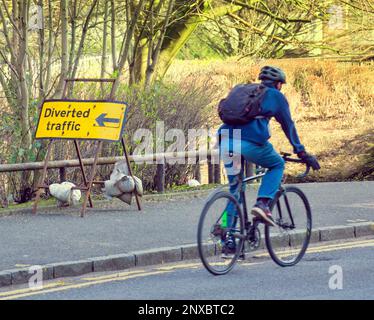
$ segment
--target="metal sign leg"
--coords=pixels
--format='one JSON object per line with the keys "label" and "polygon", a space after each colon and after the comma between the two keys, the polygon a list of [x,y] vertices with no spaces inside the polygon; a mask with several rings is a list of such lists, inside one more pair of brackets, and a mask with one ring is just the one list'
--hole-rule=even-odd
{"label": "metal sign leg", "polygon": [[[79,145],[77,140],[74,140],[74,143],[76,150],[79,161],[80,166],[82,174],[85,187],[88,187],[88,183],[87,178],[85,171],[84,166],[82,159],[80,150]],[[90,207],[93,208],[93,204],[92,202],[91,195],[89,195],[88,199]]]}
{"label": "metal sign leg", "polygon": [[92,170],[89,182],[88,183],[87,190],[84,199],[81,211],[81,217],[85,217],[84,216],[86,210],[87,202],[90,197],[90,195],[94,179],[96,172],[97,164],[98,160],[98,156],[102,148],[102,146],[103,142],[101,140],[98,144],[95,154],[94,162],[92,168]]}
{"label": "metal sign leg", "polygon": [[[128,156],[125,143],[124,138],[122,138],[121,141],[123,148],[124,153],[126,160],[127,166],[129,170],[130,175],[134,180],[134,178],[131,167],[130,162],[128,158]],[[136,191],[134,193],[137,205],[139,211],[143,210],[142,209],[140,201],[139,196]]]}

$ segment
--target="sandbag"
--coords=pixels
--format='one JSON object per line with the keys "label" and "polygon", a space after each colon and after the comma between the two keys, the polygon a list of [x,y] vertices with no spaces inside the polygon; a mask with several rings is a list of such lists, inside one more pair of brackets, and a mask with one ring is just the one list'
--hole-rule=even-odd
{"label": "sandbag", "polygon": [[117,181],[123,177],[124,176],[128,176],[129,174],[129,172],[126,161],[125,160],[121,160],[121,161],[116,162],[114,166],[113,172],[111,173],[110,180]]}
{"label": "sandbag", "polygon": [[81,191],[76,189],[72,190],[71,189],[76,186],[74,183],[68,182],[67,181],[60,184],[56,183],[50,185],[49,188],[50,194],[54,197],[63,205],[76,205],[78,204],[81,197]]}
{"label": "sandbag", "polygon": [[190,179],[189,181],[188,179],[187,185],[190,187],[197,187],[201,185],[200,182],[195,179]]}
{"label": "sandbag", "polygon": [[105,196],[109,198],[120,196],[123,192],[117,188],[116,183],[117,181],[110,180],[108,180],[104,182],[104,188],[101,190],[103,191]]}
{"label": "sandbag", "polygon": [[110,199],[116,197],[122,201],[130,205],[132,201],[132,197],[135,191],[139,196],[143,196],[143,190],[142,181],[138,178],[129,176],[129,171],[125,160],[121,160],[115,164],[114,169],[110,176],[110,180],[104,181],[104,188],[101,190],[104,192],[104,196]]}
{"label": "sandbag", "polygon": [[122,195],[117,198],[124,202],[128,204],[129,205],[131,205],[132,201],[133,194],[131,193],[123,193]]}
{"label": "sandbag", "polygon": [[121,192],[122,193],[130,193],[134,191],[135,187],[135,183],[131,176],[124,176],[118,180],[115,184],[115,185]]}
{"label": "sandbag", "polygon": [[139,196],[142,196],[144,192],[143,189],[142,181],[138,177],[134,176],[135,181],[135,185],[136,191]]}

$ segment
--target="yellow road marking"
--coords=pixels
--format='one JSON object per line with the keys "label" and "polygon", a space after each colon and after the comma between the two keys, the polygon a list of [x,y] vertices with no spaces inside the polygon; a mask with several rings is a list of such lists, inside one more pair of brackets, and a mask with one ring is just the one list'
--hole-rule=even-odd
{"label": "yellow road marking", "polygon": [[[340,244],[327,245],[323,246],[311,247],[307,249],[307,253],[311,253],[324,252],[336,250],[341,250],[353,248],[366,247],[374,246],[374,240],[366,240],[364,241],[359,241],[351,242]],[[270,255],[266,252],[261,254],[256,255],[256,257],[262,257]],[[284,254],[288,253],[288,255],[293,254],[291,253],[296,251],[288,250],[290,251],[280,252],[280,254]]]}
{"label": "yellow road marking", "polygon": [[30,267],[32,265],[28,264],[15,264],[15,267],[18,268]]}
{"label": "yellow road marking", "polygon": [[0,292],[0,297],[5,296],[21,294],[25,293],[32,292],[38,293],[39,292],[46,289],[56,287],[65,285],[65,282],[61,281],[56,282],[50,283],[43,285],[43,288],[38,289],[34,289],[28,288],[21,289],[5,292]]}
{"label": "yellow road marking", "polygon": [[[53,283],[45,285],[42,289],[36,291],[28,288],[6,292],[1,292],[0,297],[2,296],[5,298],[0,298],[0,300],[5,300],[21,298],[38,294],[43,294],[72,289],[78,289],[84,287],[110,282],[118,281],[122,281],[139,277],[142,277],[160,274],[168,273],[176,269],[187,268],[196,268],[202,265],[200,263],[192,263],[188,264],[184,264],[176,266],[157,268],[158,271],[145,272],[144,270],[138,271],[118,273],[113,275],[101,276],[98,277],[84,278],[81,279],[89,282],[84,283],[74,284],[67,284],[61,281],[57,283]],[[247,266],[259,264],[264,263],[262,262],[254,263],[241,263],[240,266]],[[54,288],[58,286],[58,288]]]}
{"label": "yellow road marking", "polygon": [[363,244],[352,245],[345,247],[328,248],[322,249],[322,248],[317,250],[313,249],[307,250],[307,253],[309,253],[324,252],[336,250],[341,250],[353,248],[358,248],[369,247],[374,246],[374,241],[373,243],[369,243]]}
{"label": "yellow road marking", "polygon": [[109,282],[120,281],[126,280],[139,277],[143,277],[160,274],[168,273],[170,271],[156,271],[140,274],[136,274],[128,276],[112,278],[113,279],[105,279],[76,284],[67,285],[62,287],[48,289],[46,290],[41,290],[37,292],[31,292],[20,294],[11,294],[11,292],[8,292],[8,296],[4,297],[5,298],[0,298],[0,300],[6,300],[22,298],[39,294],[44,294],[73,289],[77,289],[86,287],[98,284],[101,284]]}
{"label": "yellow road marking", "polygon": [[142,273],[146,272],[146,270],[137,270],[135,271],[123,272],[112,274],[100,276],[94,277],[88,277],[82,278],[82,280],[89,281],[101,280],[106,279],[111,279],[117,277],[129,276],[130,275]]}
{"label": "yellow road marking", "polygon": [[357,219],[353,220],[345,220],[350,223],[361,222],[370,222],[368,220],[360,219]]}
{"label": "yellow road marking", "polygon": [[[345,247],[341,247],[329,248],[314,250],[313,249],[307,250],[307,253],[319,253],[332,251],[337,250],[342,250],[356,248],[370,247],[374,246],[374,243],[366,243],[368,244],[363,244],[353,245]],[[298,253],[297,249],[293,252],[285,251],[284,253],[280,253],[281,258],[282,257],[286,257],[291,255],[292,254]]]}
{"label": "yellow road marking", "polygon": [[252,263],[248,262],[240,262],[239,260],[239,265],[242,266],[249,266],[262,264],[265,262],[256,262]]}
{"label": "yellow road marking", "polygon": [[201,266],[201,263],[191,263],[187,264],[183,264],[172,266],[168,266],[156,268],[156,270],[169,271],[178,269],[189,268],[197,268]]}

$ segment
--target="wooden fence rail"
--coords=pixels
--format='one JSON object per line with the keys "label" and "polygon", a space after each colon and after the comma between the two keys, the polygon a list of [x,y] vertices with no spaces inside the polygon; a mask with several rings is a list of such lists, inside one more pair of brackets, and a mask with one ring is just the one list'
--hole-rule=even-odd
{"label": "wooden fence rail", "polygon": [[[151,164],[157,165],[156,182],[156,190],[159,192],[164,192],[165,188],[165,165],[168,161],[173,160],[175,161],[184,159],[186,163],[192,163],[190,164],[205,162],[206,160],[208,167],[208,183],[221,183],[221,175],[219,161],[219,154],[218,150],[203,150],[198,151],[194,151],[163,153],[158,153],[140,156],[136,155],[128,156],[131,162]],[[29,163],[0,164],[0,173],[4,173],[24,171],[29,171],[42,170],[45,162],[31,162]],[[66,168],[79,167],[79,162],[77,158],[73,160],[64,160],[50,161],[48,164],[48,169],[59,169],[60,178],[63,182],[66,177]],[[116,157],[104,157],[98,158],[98,165],[110,165],[126,158],[122,156],[118,156]],[[83,165],[88,166],[93,165],[94,158],[83,159]],[[199,169],[196,169],[194,173],[195,179],[200,180],[201,176]]]}

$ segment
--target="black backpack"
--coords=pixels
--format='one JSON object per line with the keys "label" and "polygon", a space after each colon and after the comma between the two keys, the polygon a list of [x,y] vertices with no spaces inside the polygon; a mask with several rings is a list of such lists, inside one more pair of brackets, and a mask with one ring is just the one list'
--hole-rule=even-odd
{"label": "black backpack", "polygon": [[225,124],[232,125],[242,125],[247,123],[251,120],[255,118],[260,115],[261,111],[261,103],[264,96],[268,88],[261,84],[241,84],[235,86],[229,93],[227,97],[219,102],[218,108],[218,112],[221,119]]}

